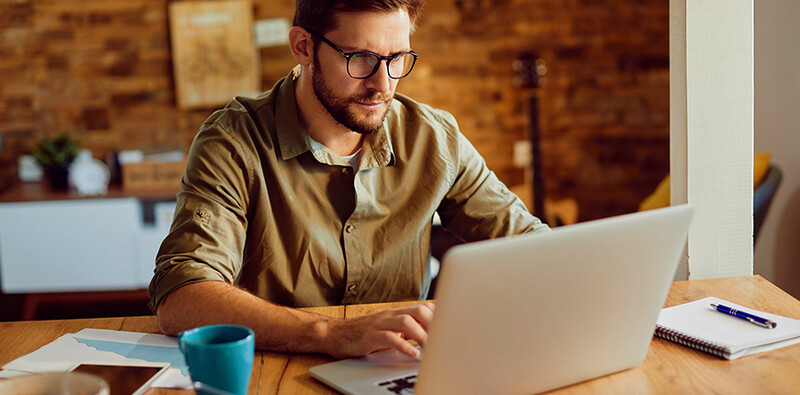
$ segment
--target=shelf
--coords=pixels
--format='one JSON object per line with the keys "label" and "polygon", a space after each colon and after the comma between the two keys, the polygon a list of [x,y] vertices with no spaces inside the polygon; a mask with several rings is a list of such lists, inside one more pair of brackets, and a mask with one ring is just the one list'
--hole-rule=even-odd
{"label": "shelf", "polygon": [[51,189],[45,182],[35,182],[33,183],[19,183],[14,185],[5,191],[0,196],[0,203],[67,200],[86,199],[121,198],[136,198],[142,200],[174,200],[180,189],[178,185],[172,190],[142,191],[126,191],[118,186],[110,186],[107,194],[95,196],[81,196],[74,190],[59,191]]}

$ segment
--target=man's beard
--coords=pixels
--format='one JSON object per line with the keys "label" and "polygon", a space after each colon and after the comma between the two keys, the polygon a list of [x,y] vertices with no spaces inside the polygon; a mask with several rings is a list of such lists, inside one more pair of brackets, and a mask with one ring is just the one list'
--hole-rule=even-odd
{"label": "man's beard", "polygon": [[314,92],[319,101],[326,109],[333,118],[339,123],[353,131],[365,135],[372,134],[380,129],[388,112],[388,106],[384,109],[382,114],[377,115],[378,111],[372,111],[368,112],[369,116],[359,121],[356,114],[349,107],[352,103],[365,102],[389,101],[391,98],[384,94],[373,90],[369,90],[361,94],[347,98],[338,97],[328,85],[322,75],[319,63],[315,52],[314,65],[312,76],[312,84]]}

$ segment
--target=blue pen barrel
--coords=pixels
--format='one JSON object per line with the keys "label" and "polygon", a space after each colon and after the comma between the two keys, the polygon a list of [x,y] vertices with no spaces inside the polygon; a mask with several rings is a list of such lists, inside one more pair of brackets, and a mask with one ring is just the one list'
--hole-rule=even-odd
{"label": "blue pen barrel", "polygon": [[712,307],[719,312],[744,320],[756,325],[764,327],[770,329],[774,328],[778,325],[776,323],[768,319],[764,318],[736,309],[724,305],[716,304],[711,304]]}

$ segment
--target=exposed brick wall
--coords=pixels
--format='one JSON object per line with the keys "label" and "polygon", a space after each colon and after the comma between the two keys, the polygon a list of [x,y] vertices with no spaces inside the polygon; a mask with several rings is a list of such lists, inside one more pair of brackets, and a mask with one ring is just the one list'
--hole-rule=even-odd
{"label": "exposed brick wall", "polygon": [[186,149],[194,133],[209,111],[179,111],[175,108],[165,2],[146,0],[109,1],[105,0],[62,1],[50,0],[20,0],[0,2],[0,25],[2,29],[0,40],[0,132],[5,140],[0,156],[3,180],[14,179],[17,155],[27,152],[34,141],[45,136],[61,132],[70,132],[80,139],[82,146],[89,148],[99,157],[112,150],[140,148],[150,150]]}
{"label": "exposed brick wall", "polygon": [[[411,45],[421,56],[413,75],[402,81],[399,90],[417,99],[453,113],[466,134],[503,181],[512,186],[525,182],[524,172],[512,165],[512,144],[528,137],[528,96],[534,92],[540,99],[541,146],[547,196],[555,199],[569,197],[578,200],[582,220],[632,211],[668,171],[668,1],[648,0],[430,0]],[[72,132],[99,157],[112,150],[136,148],[152,151],[187,148],[198,127],[213,109],[182,111],[175,107],[165,0],[0,0],[0,133],[4,142],[0,154],[0,185],[14,182],[17,156],[27,151],[34,140],[58,132]],[[549,71],[544,85],[534,91],[514,87],[513,61],[530,52],[546,60]],[[260,50],[264,90],[272,86],[294,63],[285,46]],[[292,17],[294,0],[255,0],[255,18]]]}

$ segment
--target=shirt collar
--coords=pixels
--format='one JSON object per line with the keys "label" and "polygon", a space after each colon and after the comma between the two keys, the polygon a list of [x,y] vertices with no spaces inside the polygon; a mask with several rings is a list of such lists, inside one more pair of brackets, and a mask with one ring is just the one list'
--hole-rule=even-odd
{"label": "shirt collar", "polygon": [[307,136],[308,134],[307,129],[300,122],[297,108],[295,92],[295,84],[300,72],[300,67],[298,64],[290,73],[279,87],[277,93],[275,114],[277,135],[280,151],[281,159],[286,160],[291,159],[311,149]]}
{"label": "shirt collar", "polygon": [[[310,140],[306,127],[301,124],[297,108],[295,88],[296,81],[300,74],[300,67],[298,64],[284,80],[284,83],[279,86],[276,101],[276,128],[281,158],[286,161],[311,150]],[[370,135],[366,136],[363,143],[359,170],[377,167],[384,167],[390,165],[394,157],[393,149],[387,128],[387,122],[385,119],[381,129]],[[393,101],[390,105],[390,114],[397,102]]]}

